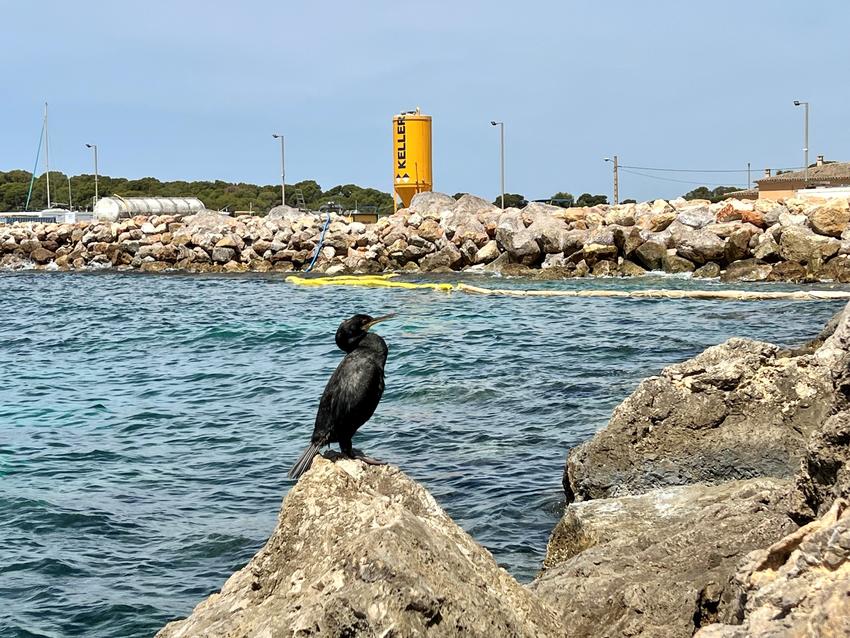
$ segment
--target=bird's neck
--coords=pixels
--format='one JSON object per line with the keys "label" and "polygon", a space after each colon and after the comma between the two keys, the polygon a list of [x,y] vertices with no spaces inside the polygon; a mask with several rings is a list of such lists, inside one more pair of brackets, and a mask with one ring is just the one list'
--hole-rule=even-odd
{"label": "bird's neck", "polygon": [[376,334],[370,332],[365,335],[351,352],[358,351],[366,351],[380,355],[385,362],[388,352],[388,348],[384,340]]}

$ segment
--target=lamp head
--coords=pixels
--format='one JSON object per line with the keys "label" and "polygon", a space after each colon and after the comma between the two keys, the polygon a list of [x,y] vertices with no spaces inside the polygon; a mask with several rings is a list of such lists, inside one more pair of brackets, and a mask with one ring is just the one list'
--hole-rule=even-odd
{"label": "lamp head", "polygon": [[88,143],[87,143],[84,145],[88,148],[93,148],[93,145]]}
{"label": "lamp head", "polygon": [[280,135],[275,133],[275,134],[271,135],[274,137],[272,138],[278,139],[282,136]]}
{"label": "lamp head", "polygon": [[605,162],[609,162],[612,160],[608,157],[605,157],[604,160]]}
{"label": "lamp head", "polygon": [[491,121],[491,125],[493,126],[497,126],[498,124],[499,123],[495,121]]}
{"label": "lamp head", "polygon": [[801,102],[798,100],[794,100],[793,104],[796,106],[800,106]]}

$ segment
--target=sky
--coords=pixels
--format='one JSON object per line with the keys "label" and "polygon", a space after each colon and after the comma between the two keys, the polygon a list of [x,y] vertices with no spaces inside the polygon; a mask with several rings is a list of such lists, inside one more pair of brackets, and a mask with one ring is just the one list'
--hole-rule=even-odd
{"label": "sky", "polygon": [[[620,198],[674,197],[702,184],[747,184],[747,161],[757,179],[765,168],[802,166],[803,110],[792,105],[795,99],[810,101],[810,162],[818,155],[850,161],[850,2],[730,1],[523,1],[340,2],[148,0],[144,2],[0,0],[0,170],[33,169],[45,100],[50,104],[51,168],[72,174],[93,172],[91,153],[83,144],[97,143],[101,175],[278,184],[280,154],[274,131],[285,135],[287,184],[313,178],[325,188],[348,182],[390,191],[392,175],[392,114],[418,107],[433,117],[434,191],[470,192],[492,199],[499,193],[499,136],[490,119],[505,121],[506,190],[539,200],[559,191],[612,194],[612,169],[602,158],[620,156]],[[733,170],[737,173],[656,172],[627,167]]]}

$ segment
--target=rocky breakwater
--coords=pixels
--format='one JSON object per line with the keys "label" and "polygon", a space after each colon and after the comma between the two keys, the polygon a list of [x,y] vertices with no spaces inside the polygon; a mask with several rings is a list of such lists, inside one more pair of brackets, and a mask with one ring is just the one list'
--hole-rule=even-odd
{"label": "rocky breakwater", "polygon": [[299,271],[316,259],[314,271],[331,273],[371,273],[387,271],[430,272],[480,270],[544,278],[639,275],[651,270],[736,280],[831,281],[850,282],[850,207],[844,198],[817,203],[800,200],[779,202],[729,200],[715,205],[703,200],[678,200],[566,209],[539,203],[503,210],[471,194],[456,199],[439,193],[423,193],[416,196],[410,207],[368,225],[334,215],[318,250],[325,219],[286,207],[274,208],[268,216],[230,216],[208,210],[185,218],[166,215],[105,222],[70,224],[21,223],[0,228],[0,268],[118,269],[212,271]]}
{"label": "rocky breakwater", "polygon": [[850,516],[842,499],[850,498],[850,305],[808,346],[792,351],[752,340],[733,339],[646,380],[614,412],[608,426],[569,453],[563,482],[569,505],[550,539],[544,571],[530,588],[562,613],[564,624],[577,636],[689,636],[702,627],[701,636],[781,636],[846,635],[850,610]]}

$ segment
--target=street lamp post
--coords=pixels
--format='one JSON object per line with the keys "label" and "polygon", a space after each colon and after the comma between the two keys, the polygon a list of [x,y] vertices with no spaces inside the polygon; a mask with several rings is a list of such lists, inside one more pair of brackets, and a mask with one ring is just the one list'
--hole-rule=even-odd
{"label": "street lamp post", "polygon": [[804,155],[804,182],[808,184],[808,169],[809,163],[808,159],[809,143],[808,139],[809,133],[809,102],[796,100],[793,102],[795,106],[804,106],[804,149],[803,147]]}
{"label": "street lamp post", "polygon": [[84,145],[88,148],[93,149],[94,161],[95,182],[95,186],[94,203],[96,204],[98,200],[98,152],[96,144],[88,144],[88,143]]}
{"label": "street lamp post", "polygon": [[491,126],[500,126],[500,165],[501,187],[501,207],[503,211],[505,207],[505,154],[504,131],[504,122],[491,121]]}
{"label": "street lamp post", "polygon": [[618,156],[614,154],[613,159],[605,157],[604,160],[605,162],[609,162],[613,161],[613,204],[618,206],[619,202],[618,173],[619,166],[618,161]]}
{"label": "street lamp post", "polygon": [[281,189],[282,205],[285,205],[285,151],[284,136],[280,134],[273,134],[273,138],[280,140],[281,158]]}

